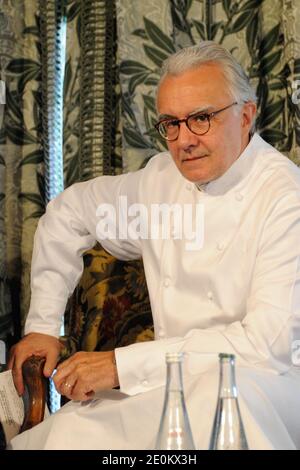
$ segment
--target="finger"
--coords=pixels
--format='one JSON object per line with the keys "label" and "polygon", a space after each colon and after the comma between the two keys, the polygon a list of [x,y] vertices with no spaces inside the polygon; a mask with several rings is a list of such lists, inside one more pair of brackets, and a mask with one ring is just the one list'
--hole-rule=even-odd
{"label": "finger", "polygon": [[69,366],[70,362],[71,362],[70,359],[68,359],[64,361],[58,365],[56,369],[58,371],[56,372],[62,371],[66,368],[65,367]]}
{"label": "finger", "polygon": [[57,363],[58,359],[58,353],[56,352],[49,352],[46,357],[46,361],[45,363],[43,372],[45,377],[50,377],[52,374]]}
{"label": "finger", "polygon": [[76,384],[76,379],[69,376],[60,384],[60,385],[58,389],[59,393],[66,396],[67,398],[72,399],[72,396],[73,390]]}
{"label": "finger", "polygon": [[84,389],[80,386],[78,380],[76,384],[75,383],[71,394],[71,398],[72,400],[81,401],[86,401],[91,399],[94,397],[95,393],[93,390],[88,391],[84,391]]}
{"label": "finger", "polygon": [[93,391],[92,391],[85,393],[85,395],[83,399],[82,397],[82,401],[86,401],[91,399],[95,396],[95,392]]}
{"label": "finger", "polygon": [[57,367],[57,371],[61,371],[65,369],[65,368],[70,366],[71,364],[78,363],[79,360],[82,361],[81,357],[77,354],[75,354],[73,355],[59,364]]}
{"label": "finger", "polygon": [[63,368],[64,369],[57,370],[57,371],[53,377],[54,382],[56,386],[60,387],[65,379],[73,372],[75,367],[74,366],[73,364],[69,364],[69,365]]}

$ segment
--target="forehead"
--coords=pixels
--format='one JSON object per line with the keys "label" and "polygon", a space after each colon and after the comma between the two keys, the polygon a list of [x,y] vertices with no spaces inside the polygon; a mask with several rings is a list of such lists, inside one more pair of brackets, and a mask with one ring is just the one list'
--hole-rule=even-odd
{"label": "forehead", "polygon": [[174,116],[184,116],[197,108],[211,109],[226,103],[230,95],[227,79],[225,78],[224,73],[220,66],[216,64],[211,63],[201,65],[198,67],[187,71],[177,76],[167,75],[162,82],[158,91],[157,102],[158,112],[161,114],[168,114]]}

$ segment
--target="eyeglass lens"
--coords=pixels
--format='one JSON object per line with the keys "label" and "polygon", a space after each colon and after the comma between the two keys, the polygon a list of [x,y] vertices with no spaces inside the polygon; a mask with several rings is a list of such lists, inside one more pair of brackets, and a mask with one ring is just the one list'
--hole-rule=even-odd
{"label": "eyeglass lens", "polygon": [[[186,124],[190,131],[194,133],[199,135],[204,134],[208,132],[210,123],[209,124],[209,119],[208,115],[204,114],[197,114],[199,115],[194,115],[187,118]],[[181,123],[176,120],[166,120],[168,121],[161,122],[159,126],[159,131],[162,136],[163,137],[169,140],[174,140],[178,138],[180,125]]]}

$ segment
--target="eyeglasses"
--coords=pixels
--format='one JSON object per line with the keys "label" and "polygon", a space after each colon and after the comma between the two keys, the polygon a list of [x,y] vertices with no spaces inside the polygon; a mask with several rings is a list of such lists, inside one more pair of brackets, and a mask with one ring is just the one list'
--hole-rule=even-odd
{"label": "eyeglasses", "polygon": [[174,141],[178,139],[180,128],[180,124],[185,123],[189,130],[193,133],[197,135],[204,135],[209,131],[211,123],[211,119],[215,116],[221,112],[226,110],[233,106],[238,104],[238,102],[235,102],[221,109],[209,113],[197,112],[188,116],[188,117],[181,119],[163,119],[157,123],[154,126],[159,133],[165,140],[170,141]]}

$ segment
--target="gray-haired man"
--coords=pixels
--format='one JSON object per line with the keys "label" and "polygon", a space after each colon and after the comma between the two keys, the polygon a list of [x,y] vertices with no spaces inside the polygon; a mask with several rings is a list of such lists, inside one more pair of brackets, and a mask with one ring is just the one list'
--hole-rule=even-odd
{"label": "gray-haired man", "polygon": [[[79,353],[60,365],[54,379],[58,390],[74,400],[88,400],[96,393],[119,385],[121,389],[100,394],[101,399],[84,406],[73,401],[43,424],[12,441],[14,448],[152,448],[157,429],[165,375],[164,357],[166,352],[190,351],[185,378],[186,394],[195,441],[198,448],[207,447],[217,393],[217,352],[235,353],[237,359],[242,411],[250,448],[294,448],[300,446],[299,418],[295,410],[300,410],[299,377],[291,362],[291,340],[300,338],[299,324],[300,290],[300,170],[253,132],[256,109],[255,96],[242,69],[224,47],[205,41],[199,45],[179,51],[165,63],[157,95],[158,121],[156,128],[167,142],[169,150],[152,158],[146,168],[135,173],[112,177],[103,177],[71,187],[51,203],[37,230],[32,267],[32,299],[24,338],[14,349],[11,360],[17,387],[22,392],[20,369],[23,360],[33,353],[44,353],[47,358],[45,374],[49,376],[55,365],[59,351],[58,337],[61,315],[82,271],[81,254],[98,239],[107,250],[121,259],[143,258],[151,302],[155,329],[155,341],[117,349],[110,352]],[[149,210],[156,204],[179,204],[182,208],[203,205],[203,248],[188,251],[185,237],[145,238],[129,231],[128,237],[106,237],[97,228],[97,209],[104,203],[117,208],[121,197],[126,197],[128,208],[137,203]]]}

